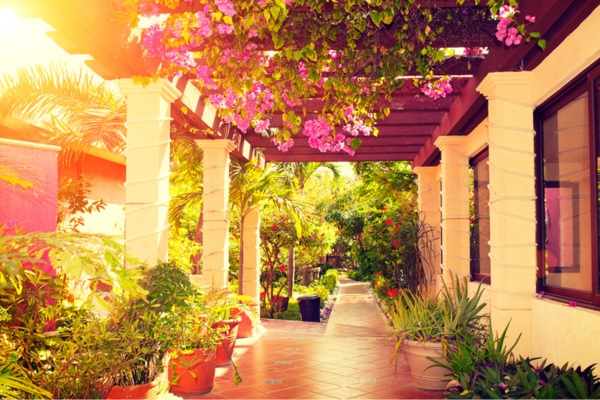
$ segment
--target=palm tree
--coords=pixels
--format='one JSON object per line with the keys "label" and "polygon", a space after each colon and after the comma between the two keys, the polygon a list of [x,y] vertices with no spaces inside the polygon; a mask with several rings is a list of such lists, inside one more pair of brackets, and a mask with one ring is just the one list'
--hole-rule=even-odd
{"label": "palm tree", "polygon": [[[230,202],[240,211],[240,231],[243,232],[245,219],[250,211],[267,203],[271,203],[286,210],[295,221],[298,236],[301,236],[302,224],[302,214],[303,204],[296,198],[294,188],[287,184],[289,177],[282,171],[277,169],[273,164],[268,164],[263,171],[257,166],[255,160],[244,164],[235,158],[231,166],[230,175],[231,179],[230,194]],[[239,294],[243,294],[243,267],[244,263],[243,238],[243,233],[240,237],[239,269],[238,274]]]}
{"label": "palm tree", "polygon": [[[126,133],[125,126],[127,107],[123,97],[111,89],[103,82],[96,82],[91,74],[71,70],[64,64],[52,64],[48,66],[37,65],[29,69],[19,69],[16,76],[6,75],[0,82],[0,120],[5,121],[13,117],[42,129],[37,132],[48,143],[62,146],[61,161],[68,164],[74,160],[87,148],[95,147],[123,155],[126,143]],[[23,132],[30,136],[32,132]]]}
{"label": "palm tree", "polygon": [[[287,163],[281,163],[277,165],[278,169],[286,173],[287,183],[290,187],[297,187],[299,195],[303,197],[305,185],[314,173],[320,168],[329,169],[333,174],[334,179],[338,179],[340,176],[340,170],[337,164],[328,162],[327,163],[319,162],[289,162]],[[288,291],[288,295],[292,296],[294,287],[295,269],[295,246],[290,246],[288,253],[287,279]]]}

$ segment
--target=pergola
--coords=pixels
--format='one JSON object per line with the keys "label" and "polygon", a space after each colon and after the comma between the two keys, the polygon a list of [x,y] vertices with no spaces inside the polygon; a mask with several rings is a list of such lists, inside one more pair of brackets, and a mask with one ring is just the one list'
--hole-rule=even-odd
{"label": "pergola", "polygon": [[[132,77],[148,75],[157,65],[143,59],[139,45],[125,40],[129,34],[115,21],[113,11],[117,0],[53,0],[0,0],[0,6],[9,5],[22,17],[41,17],[57,30],[49,34],[61,47],[73,54],[89,54],[93,59],[86,63],[104,79],[117,81],[128,102],[128,119],[126,241],[128,251],[151,262],[166,256],[170,123],[178,124],[184,130],[204,132],[189,134],[204,151],[204,198],[203,207],[205,238],[203,260],[205,270],[201,282],[221,287],[226,285],[228,265],[228,169],[229,152],[246,161],[262,155],[266,161],[409,161],[419,176],[419,207],[441,228],[444,251],[444,268],[469,275],[468,155],[459,151],[465,139],[487,119],[494,128],[494,138],[508,137],[516,131],[531,133],[536,104],[520,99],[533,86],[530,72],[516,74],[512,71],[534,71],[598,8],[598,0],[524,0],[520,2],[521,15],[536,15],[535,28],[548,43],[544,52],[532,42],[509,47],[490,39],[494,32],[485,32],[473,45],[490,47],[484,59],[472,62],[470,68],[464,60],[453,60],[442,67],[441,71],[462,77],[455,80],[454,92],[443,99],[431,100],[410,84],[395,92],[390,103],[390,115],[378,121],[379,137],[365,138],[354,156],[343,153],[323,153],[309,147],[307,138],[296,135],[294,147],[285,153],[278,151],[271,141],[250,131],[244,134],[220,120],[215,109],[205,104],[202,94],[193,81],[186,78],[159,81],[144,87],[133,83]],[[495,153],[513,149],[526,169],[523,186],[509,169],[512,160],[506,161],[495,172],[498,182],[516,181],[513,187],[491,184],[504,208],[490,216],[490,220],[515,212],[528,216],[535,213],[533,139],[528,142],[504,143]],[[535,228],[535,218],[522,224],[496,224],[504,230],[501,238],[494,230],[491,240],[498,268],[520,268],[515,275],[523,274],[524,282],[535,276]],[[259,234],[260,215],[255,210],[247,219],[244,235],[245,250],[244,281],[240,283],[248,295],[258,296]],[[503,321],[511,318],[511,312],[517,313],[514,325],[523,323],[531,331],[530,317],[514,298],[530,302],[529,287],[521,293],[513,292],[512,282],[496,282],[495,297],[511,306],[497,313]],[[518,238],[524,231],[528,236],[528,266],[514,266],[509,263],[521,257],[519,245],[511,247],[511,234]],[[542,90],[543,83],[536,82],[537,99],[546,100],[559,83],[574,78],[568,72]],[[455,0],[415,0],[424,6],[437,8],[455,6]],[[434,168],[442,161],[441,172],[447,181],[439,192],[432,189],[440,172]],[[506,121],[514,116],[501,115],[504,125],[497,124],[501,107],[515,111],[515,121]],[[308,104],[308,112],[319,110],[321,101],[315,99]],[[273,115],[272,125],[281,124],[281,116]],[[451,35],[442,46],[453,47]],[[474,2],[466,1],[465,6],[475,7]]]}
{"label": "pergola", "polygon": [[[410,83],[395,92],[389,105],[392,113],[378,121],[379,137],[366,137],[354,156],[343,153],[322,153],[308,146],[308,138],[296,134],[294,147],[285,153],[280,152],[271,141],[250,131],[246,135],[221,123],[215,111],[206,107],[203,99],[191,80],[184,78],[174,80],[174,85],[184,95],[173,102],[171,114],[174,123],[183,127],[190,126],[201,130],[212,129],[214,135],[194,134],[194,139],[232,139],[236,144],[235,155],[247,159],[253,158],[253,148],[261,148],[266,161],[411,161],[415,167],[435,164],[440,152],[433,144],[438,137],[458,135],[469,131],[485,119],[487,112],[485,97],[475,90],[488,73],[502,71],[529,70],[536,67],[595,7],[595,1],[577,0],[550,0],[546,1],[522,1],[521,15],[535,15],[537,19],[535,28],[548,42],[545,52],[531,42],[508,48],[493,38],[493,27],[473,38],[473,46],[489,47],[489,52],[484,59],[449,59],[438,69],[439,73],[462,76],[454,81],[454,91],[445,98],[433,100],[424,95]],[[108,80],[144,76],[156,70],[156,62],[145,60],[138,42],[127,42],[129,32],[116,21],[113,11],[117,8],[117,0],[90,1],[60,0],[49,2],[38,0],[1,0],[0,5],[11,6],[21,17],[42,18],[57,30],[47,34],[60,46],[71,54],[88,54],[93,58],[85,63],[101,77]],[[417,0],[422,6],[435,8],[456,7],[456,0]],[[464,40],[448,34],[442,43],[444,47],[464,46]],[[319,111],[321,103],[316,99],[307,105],[307,112]],[[477,6],[471,0],[467,0],[463,6],[474,7],[485,7],[484,0]],[[273,115],[272,126],[281,126],[281,115]],[[192,9],[191,3],[183,3],[175,12]],[[182,106],[191,111],[185,114],[181,112]]]}

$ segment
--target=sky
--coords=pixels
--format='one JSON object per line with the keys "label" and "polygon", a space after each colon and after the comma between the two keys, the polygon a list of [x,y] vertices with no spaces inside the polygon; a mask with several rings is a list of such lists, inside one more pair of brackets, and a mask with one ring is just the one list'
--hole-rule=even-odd
{"label": "sky", "polygon": [[15,74],[19,67],[30,67],[36,64],[49,64],[53,62],[63,62],[77,70],[82,69],[92,72],[83,62],[91,57],[84,55],[70,55],[45,34],[48,30],[55,30],[44,21],[40,19],[14,19],[15,14],[10,10],[0,8],[0,78],[6,74]]}

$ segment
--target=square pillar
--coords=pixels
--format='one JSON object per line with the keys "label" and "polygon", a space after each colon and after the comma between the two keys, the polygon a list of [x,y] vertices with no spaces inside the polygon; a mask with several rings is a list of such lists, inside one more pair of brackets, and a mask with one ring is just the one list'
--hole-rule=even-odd
{"label": "square pillar", "polygon": [[429,270],[425,270],[431,292],[437,288],[437,278],[441,271],[441,242],[440,238],[441,230],[441,219],[440,198],[438,174],[438,166],[433,167],[416,167],[414,170],[418,177],[418,208],[420,219],[430,226],[434,231],[433,253],[428,256]]}
{"label": "square pillar", "polygon": [[160,260],[166,261],[168,257],[168,220],[170,160],[170,113],[171,103],[182,94],[166,80],[162,79],[144,86],[134,83],[132,79],[119,79],[117,84],[121,92],[125,95],[127,103],[127,120],[125,124],[127,131],[126,164],[126,174],[125,247],[127,253],[150,265],[154,265]]}
{"label": "square pillar", "polygon": [[452,278],[455,273],[459,279],[465,278],[470,279],[470,221],[469,204],[469,160],[466,151],[467,137],[444,136],[438,138],[435,143],[441,153],[441,205],[442,257],[443,277],[447,284],[452,282]]}
{"label": "square pillar", "polygon": [[216,139],[218,140],[196,140],[197,145],[203,150],[203,202],[202,206],[203,218],[203,227],[202,278],[198,281],[202,285],[209,285],[216,289],[226,288],[228,284],[229,262],[229,172],[230,161],[229,154],[235,148],[235,144],[229,140]]}
{"label": "square pillar", "polygon": [[242,293],[247,296],[252,297],[257,305],[257,315],[260,315],[260,259],[260,213],[258,208],[250,208],[247,212],[244,218],[244,228],[242,233],[243,237],[243,266],[239,266],[243,269],[243,282],[238,282],[242,289]]}
{"label": "square pillar", "polygon": [[489,160],[490,179],[489,184],[491,291],[491,312],[493,328],[501,332],[510,320],[509,343],[515,340],[519,333],[524,333],[515,351],[524,356],[529,356],[531,351],[532,315],[532,300],[535,296],[537,263],[536,256],[536,213],[534,131],[534,106],[531,101],[531,72],[501,72],[489,74],[476,89],[488,98]]}

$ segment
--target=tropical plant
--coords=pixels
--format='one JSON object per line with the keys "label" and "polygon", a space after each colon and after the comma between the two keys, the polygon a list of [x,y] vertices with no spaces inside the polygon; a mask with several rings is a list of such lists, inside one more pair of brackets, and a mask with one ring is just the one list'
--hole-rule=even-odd
{"label": "tropical plant", "polygon": [[6,75],[0,82],[0,115],[13,117],[45,129],[37,131],[40,139],[62,147],[61,160],[66,163],[72,163],[84,150],[94,147],[110,151],[119,154],[123,154],[126,141],[125,129],[126,105],[124,98],[111,89],[104,82],[96,80],[91,74],[74,71],[63,64],[52,64],[46,67],[39,65],[27,69],[23,68],[18,70],[16,76]]}
{"label": "tropical plant", "polygon": [[301,222],[302,212],[302,204],[298,201],[292,188],[285,184],[285,175],[281,172],[276,170],[271,163],[262,170],[257,166],[255,160],[244,164],[235,158],[230,167],[231,184],[230,189],[230,201],[240,214],[240,247],[238,276],[239,288],[239,294],[243,294],[243,278],[244,268],[243,235],[245,220],[251,210],[270,203],[283,210],[293,219],[297,236],[301,236],[302,226]]}
{"label": "tropical plant", "polygon": [[418,341],[442,342],[447,350],[447,343],[455,343],[459,338],[475,340],[486,330],[485,321],[489,316],[482,311],[487,304],[480,302],[483,291],[480,283],[472,297],[469,297],[468,285],[466,279],[459,280],[455,274],[450,287],[444,281],[442,289],[434,298],[427,292],[412,292],[407,290],[400,293],[393,303],[390,309],[391,335],[396,339],[394,358],[397,359],[405,340]]}
{"label": "tropical plant", "polygon": [[449,386],[448,392],[444,395],[448,398],[541,398],[545,399],[562,398],[585,399],[600,398],[600,377],[594,375],[595,364],[584,369],[580,367],[569,367],[567,363],[560,367],[542,360],[520,357],[516,359],[512,352],[520,337],[510,347],[505,345],[506,336],[509,326],[508,324],[501,335],[495,335],[492,330],[482,338],[476,339],[469,337],[460,338],[453,346],[448,348],[446,359],[435,363],[449,369],[457,383]]}
{"label": "tropical plant", "polygon": [[[333,174],[334,180],[340,178],[340,171],[337,165],[333,163],[309,162],[290,162],[286,163],[281,163],[276,166],[286,172],[287,185],[297,187],[299,196],[303,197],[305,187],[310,178],[320,169],[327,169]],[[288,248],[287,279],[287,288],[288,296],[292,297],[294,290],[295,272],[295,248],[293,245]]]}

